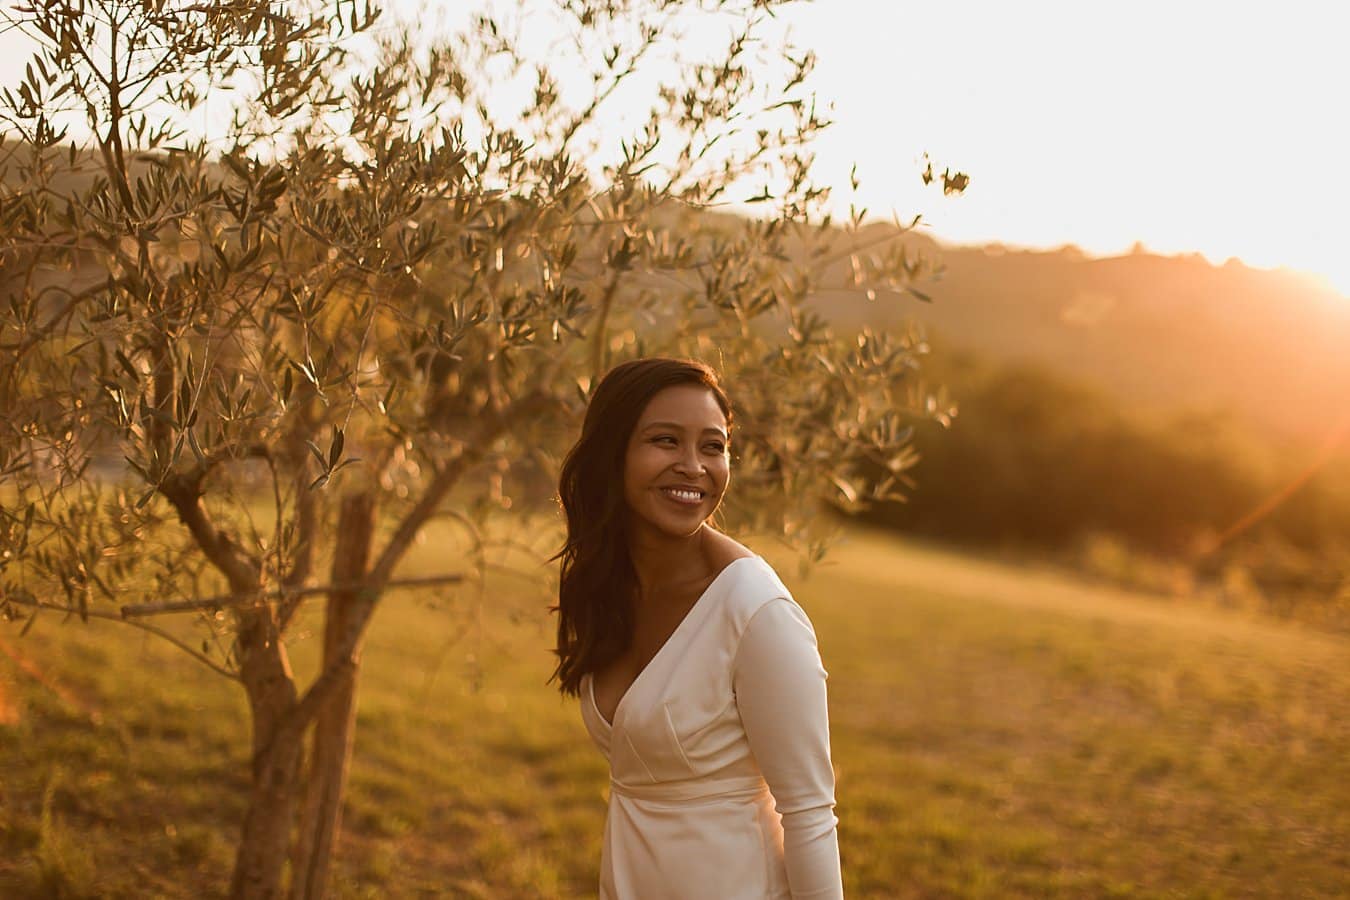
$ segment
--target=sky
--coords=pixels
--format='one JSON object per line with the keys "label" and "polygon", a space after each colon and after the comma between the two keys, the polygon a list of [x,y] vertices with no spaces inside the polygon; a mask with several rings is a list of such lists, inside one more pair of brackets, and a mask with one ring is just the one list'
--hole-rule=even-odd
{"label": "sky", "polygon": [[[820,55],[819,88],[833,97],[840,127],[821,147],[820,165],[841,168],[854,157],[877,202],[913,203],[926,212],[936,237],[964,243],[996,241],[1044,248],[1072,242],[1098,255],[1122,252],[1136,242],[1167,254],[1199,252],[1218,263],[1233,255],[1260,267],[1286,266],[1325,275],[1344,293],[1350,293],[1350,129],[1346,92],[1350,85],[1350,3],[1334,0],[1273,3],[1244,0],[1134,0],[1130,3],[954,0],[921,4],[834,0],[798,11],[796,22]],[[945,202],[915,192],[907,164],[922,151],[971,174],[968,193]]]}
{"label": "sky", "polygon": [[[1162,254],[1201,253],[1216,264],[1234,256],[1256,267],[1287,267],[1326,277],[1342,294],[1350,295],[1350,229],[1341,224],[1350,208],[1350,116],[1346,115],[1350,54],[1343,45],[1350,28],[1350,3],[1340,0],[1260,2],[1249,0],[1138,0],[1110,3],[1093,0],[929,0],[819,0],[793,5],[778,15],[798,43],[817,52],[815,89],[836,122],[816,146],[818,179],[834,184],[841,213],[853,198],[879,218],[923,216],[927,232],[944,242],[1053,248],[1073,243],[1098,256],[1127,252],[1136,242]],[[925,152],[938,164],[969,173],[971,185],[964,195],[945,197],[919,180]],[[0,81],[11,84],[21,74],[24,55],[15,34],[0,35]],[[856,199],[846,189],[854,163],[863,184]]]}

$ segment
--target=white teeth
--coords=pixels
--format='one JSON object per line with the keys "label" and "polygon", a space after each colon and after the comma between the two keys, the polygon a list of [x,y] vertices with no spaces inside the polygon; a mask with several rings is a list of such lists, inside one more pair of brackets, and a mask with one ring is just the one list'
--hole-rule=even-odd
{"label": "white teeth", "polygon": [[675,498],[688,502],[694,502],[700,500],[703,496],[701,492],[697,491],[670,488],[666,488],[665,491]]}

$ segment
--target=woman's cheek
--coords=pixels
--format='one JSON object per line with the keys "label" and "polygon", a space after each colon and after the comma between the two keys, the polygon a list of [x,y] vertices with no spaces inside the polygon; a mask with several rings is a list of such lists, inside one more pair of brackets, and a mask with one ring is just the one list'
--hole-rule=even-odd
{"label": "woman's cheek", "polygon": [[719,503],[725,495],[729,486],[730,480],[730,473],[729,466],[724,460],[715,471],[714,479],[717,492],[717,499]]}

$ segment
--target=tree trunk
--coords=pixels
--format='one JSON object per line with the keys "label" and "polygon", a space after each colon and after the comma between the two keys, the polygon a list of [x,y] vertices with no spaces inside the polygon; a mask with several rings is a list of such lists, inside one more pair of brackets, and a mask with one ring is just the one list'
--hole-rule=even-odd
{"label": "tree trunk", "polygon": [[[323,659],[323,670],[342,663],[343,648],[352,648],[350,663],[333,695],[317,714],[306,782],[306,797],[292,859],[292,875],[290,893],[291,900],[320,900],[326,895],[333,849],[340,828],[341,810],[354,736],[356,683],[360,660],[360,637],[376,599],[372,591],[348,590],[332,592],[327,601]],[[331,572],[332,584],[360,583],[367,575],[375,524],[374,495],[368,492],[345,497],[340,510],[335,554]]]}
{"label": "tree trunk", "polygon": [[253,727],[253,753],[252,784],[230,892],[232,900],[272,900],[281,896],[281,883],[295,812],[304,730],[294,728],[293,720],[297,704],[296,688],[278,631],[273,610],[265,606],[242,613],[238,635],[241,674],[250,703]]}

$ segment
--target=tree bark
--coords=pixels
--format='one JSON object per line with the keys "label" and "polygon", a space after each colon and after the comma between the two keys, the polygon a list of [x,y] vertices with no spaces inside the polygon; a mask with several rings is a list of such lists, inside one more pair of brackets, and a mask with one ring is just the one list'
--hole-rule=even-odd
{"label": "tree bark", "polygon": [[297,727],[297,692],[271,607],[261,606],[241,614],[238,635],[240,672],[250,703],[253,726],[253,779],[230,891],[231,900],[272,900],[281,896],[281,885],[289,841],[294,822],[304,729]]}
{"label": "tree bark", "polygon": [[[317,714],[306,782],[306,797],[292,858],[292,875],[290,893],[291,900],[321,900],[326,894],[333,850],[341,823],[341,812],[353,743],[356,707],[356,681],[360,660],[360,638],[377,597],[373,589],[332,591],[327,602],[323,659],[324,672],[349,662],[341,671],[341,681]],[[374,533],[376,506],[373,493],[365,492],[344,498],[339,514],[336,548],[331,574],[333,584],[360,584],[367,575]]]}

